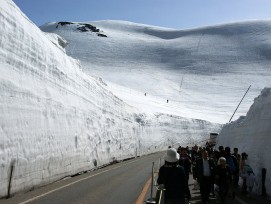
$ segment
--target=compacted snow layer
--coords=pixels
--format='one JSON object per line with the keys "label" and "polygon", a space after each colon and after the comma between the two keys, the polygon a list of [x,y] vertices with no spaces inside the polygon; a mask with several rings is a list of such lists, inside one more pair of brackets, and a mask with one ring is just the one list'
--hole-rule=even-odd
{"label": "compacted snow layer", "polygon": [[261,192],[261,184],[262,168],[267,168],[266,184],[266,188],[269,195],[271,191],[271,175],[270,171],[271,169],[270,154],[271,138],[270,140],[271,128],[271,88],[265,88],[257,98],[256,97],[253,104],[250,108],[246,116],[244,117],[240,117],[239,119],[224,126],[217,140],[217,146],[221,145],[225,146],[229,146],[233,148],[238,147],[240,153],[245,152],[248,154],[248,159],[247,163],[252,167],[257,177],[259,185],[255,188],[259,192]]}
{"label": "compacted snow layer", "polygon": [[219,130],[221,125],[201,120],[186,118],[170,114],[158,113],[146,113],[138,108],[134,108],[112,93],[112,89],[100,77],[91,77],[83,71],[79,61],[66,55],[65,48],[68,42],[61,37],[55,34],[44,33],[25,16],[11,0],[0,1],[0,68],[1,72],[0,79],[0,198],[7,195],[11,167],[14,167],[11,182],[11,194],[55,181],[69,175],[88,170],[115,161],[163,150],[169,145],[178,144],[182,145],[197,143],[207,138],[209,132]]}
{"label": "compacted snow layer", "polygon": [[[232,120],[246,114],[253,101],[263,88],[270,85],[271,72],[270,74],[271,21],[251,21],[205,27],[187,30],[181,30],[162,28],[122,21],[103,20],[105,21],[79,22],[72,22],[64,24],[60,22],[51,22],[40,27],[43,31],[58,34],[67,40],[68,44],[66,48],[69,55],[81,61],[83,69],[92,75],[102,77],[106,82],[111,82],[110,86],[119,97],[130,104],[146,111],[155,113],[157,109],[161,112],[206,120],[218,123],[224,123],[228,122],[236,107],[249,86],[252,86]],[[96,32],[89,30],[85,33],[78,30],[84,24],[93,26],[108,37],[99,37]],[[146,92],[148,97],[143,97]]]}

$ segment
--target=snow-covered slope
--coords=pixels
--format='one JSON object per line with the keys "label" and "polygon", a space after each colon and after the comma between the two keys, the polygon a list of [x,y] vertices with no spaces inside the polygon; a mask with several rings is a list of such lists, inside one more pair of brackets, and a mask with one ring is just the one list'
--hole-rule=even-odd
{"label": "snow-covered slope", "polygon": [[[162,28],[122,21],[100,21],[79,23],[73,22],[58,22],[46,24],[40,27],[43,31],[56,33],[68,40],[67,53],[82,62],[82,68],[92,74],[104,78],[117,95],[122,99],[149,112],[159,111],[169,114],[176,114],[186,117],[202,119],[214,122],[224,123],[228,122],[235,109],[250,84],[251,88],[233,120],[246,113],[255,98],[265,86],[270,86],[271,44],[271,21],[252,21],[206,27],[189,30],[178,30]],[[79,30],[87,25],[95,27],[96,31],[87,28],[84,33]],[[108,36],[100,38],[99,33]],[[160,103],[165,104],[161,108]],[[146,98],[143,94],[148,93]],[[168,98],[169,103],[165,102]]]}
{"label": "snow-covered slope", "polygon": [[240,153],[245,151],[248,155],[248,164],[252,166],[253,169],[257,176],[258,181],[260,185],[259,185],[257,190],[260,192],[261,190],[261,178],[262,174],[261,172],[262,168],[267,168],[266,184],[266,188],[269,195],[271,191],[271,175],[270,171],[271,167],[270,157],[271,135],[271,88],[265,88],[257,98],[256,97],[253,104],[250,108],[246,116],[238,118],[239,119],[224,126],[217,140],[217,146],[221,145],[233,147],[238,147]]}
{"label": "snow-covered slope", "polygon": [[219,130],[219,125],[196,119],[190,119],[174,115],[160,114],[149,114],[133,107],[114,95],[108,85],[100,77],[91,77],[83,71],[79,61],[66,55],[65,50],[67,43],[63,38],[55,34],[44,33],[27,18],[11,0],[0,1],[0,96],[0,197],[6,196],[11,167],[15,168],[11,180],[11,193],[25,190],[54,181],[63,177],[109,163],[113,161],[159,151],[177,142],[183,145],[190,143],[195,143],[207,137],[209,132]]}

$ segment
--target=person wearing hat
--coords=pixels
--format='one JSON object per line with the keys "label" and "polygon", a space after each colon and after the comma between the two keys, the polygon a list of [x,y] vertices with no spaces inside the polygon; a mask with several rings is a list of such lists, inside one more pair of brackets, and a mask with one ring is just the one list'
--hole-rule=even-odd
{"label": "person wearing hat", "polygon": [[186,177],[184,169],[179,164],[178,166],[179,159],[179,155],[176,150],[175,148],[172,148],[168,149],[164,158],[165,159],[165,163],[159,170],[158,178],[157,182],[159,185],[159,189],[165,189],[165,196],[164,198],[165,204],[185,204],[185,197],[189,200],[191,196]]}

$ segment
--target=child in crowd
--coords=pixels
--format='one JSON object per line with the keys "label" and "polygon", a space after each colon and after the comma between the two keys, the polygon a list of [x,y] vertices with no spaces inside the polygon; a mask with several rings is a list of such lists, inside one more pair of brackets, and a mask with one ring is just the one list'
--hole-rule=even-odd
{"label": "child in crowd", "polygon": [[248,197],[251,197],[252,192],[254,185],[254,184],[258,185],[256,179],[256,177],[251,167],[247,172],[246,177],[246,182],[249,192]]}

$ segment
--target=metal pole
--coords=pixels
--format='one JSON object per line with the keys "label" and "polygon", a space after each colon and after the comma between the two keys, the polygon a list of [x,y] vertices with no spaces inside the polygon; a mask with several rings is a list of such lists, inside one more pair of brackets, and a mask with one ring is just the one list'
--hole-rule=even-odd
{"label": "metal pole", "polygon": [[165,190],[161,189],[160,192],[161,190],[159,197],[158,204],[161,204],[163,192]]}
{"label": "metal pole", "polygon": [[151,193],[150,197],[151,197],[147,202],[146,200],[146,204],[155,204],[156,202],[157,201],[153,200],[153,188],[154,174],[154,161],[152,164],[152,169],[151,184],[151,192],[149,193]]}
{"label": "metal pole", "polygon": [[262,196],[265,197],[266,197],[267,194],[266,193],[265,183],[266,177],[266,168],[262,168]]}
{"label": "metal pole", "polygon": [[11,185],[13,173],[14,170],[15,160],[12,160],[10,166],[9,180],[8,185],[8,191],[7,198],[10,198]]}
{"label": "metal pole", "polygon": [[249,90],[251,86],[252,85],[250,85],[243,97],[239,103],[233,114],[230,119],[229,122],[231,122],[231,120],[239,107],[242,101],[246,95]]}
{"label": "metal pole", "polygon": [[154,173],[154,161],[152,164],[152,174],[151,187],[151,201],[153,201],[153,187]]}

